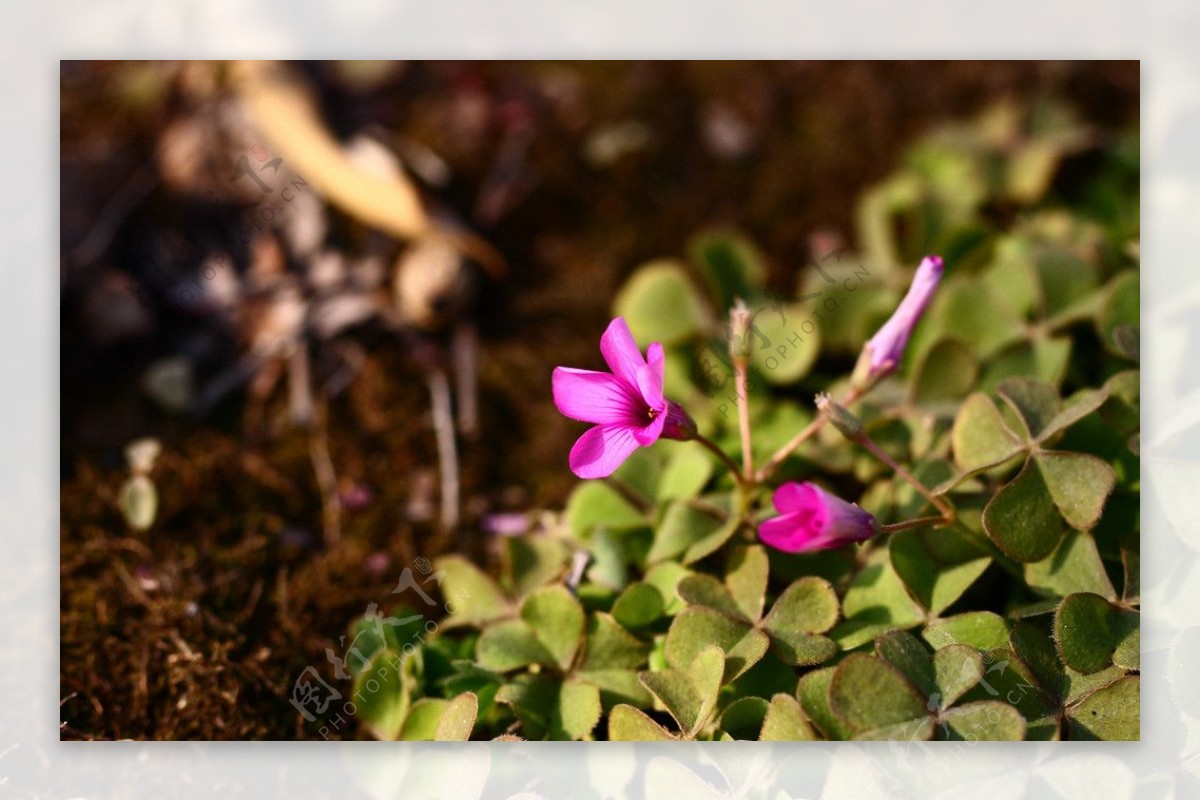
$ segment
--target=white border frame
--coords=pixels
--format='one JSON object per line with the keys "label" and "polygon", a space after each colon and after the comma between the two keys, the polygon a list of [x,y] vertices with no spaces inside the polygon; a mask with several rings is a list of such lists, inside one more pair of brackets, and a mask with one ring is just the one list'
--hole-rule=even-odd
{"label": "white border frame", "polygon": [[[1196,366],[1180,327],[1200,324],[1200,300],[1184,322],[1165,323],[1156,312],[1186,296],[1199,299],[1200,159],[1199,17],[1187,0],[1118,4],[1016,0],[987,6],[942,0],[825,3],[689,0],[395,3],[373,0],[357,4],[124,0],[6,5],[0,33],[0,142],[8,164],[0,203],[5,291],[0,296],[0,349],[7,382],[0,399],[0,511],[6,548],[0,563],[0,695],[0,792],[21,796],[312,797],[324,796],[505,797],[524,792],[549,797],[687,797],[713,792],[747,796],[894,797],[947,796],[1164,797],[1198,791],[1198,722],[1176,709],[1167,662],[1179,631],[1200,621],[1200,505],[1163,489],[1162,477],[1183,470],[1200,475],[1200,453],[1171,450],[1182,441],[1155,442],[1155,433],[1189,404],[1170,395],[1172,375]],[[1143,58],[1144,332],[1147,399],[1143,433],[1146,484],[1143,529],[1143,741],[1135,744],[939,744],[913,774],[885,744],[721,744],[668,746],[611,744],[485,744],[426,746],[373,743],[186,744],[58,742],[57,364],[58,58],[186,57],[625,58]]]}

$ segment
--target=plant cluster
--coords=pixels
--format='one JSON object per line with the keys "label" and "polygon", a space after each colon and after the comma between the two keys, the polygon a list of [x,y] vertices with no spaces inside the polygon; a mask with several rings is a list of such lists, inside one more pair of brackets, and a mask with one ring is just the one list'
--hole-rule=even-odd
{"label": "plant cluster", "polygon": [[524,534],[502,538],[495,576],[457,555],[436,561],[443,597],[458,599],[435,635],[410,644],[420,625],[357,627],[362,657],[352,668],[361,716],[376,737],[409,739],[520,738],[584,740],[1137,739],[1139,730],[1138,179],[1136,138],[1100,142],[1059,106],[1001,106],[970,124],[937,131],[912,148],[903,167],[864,196],[859,211],[859,253],[837,252],[817,260],[788,294],[769,293],[766,263],[748,238],[708,231],[691,243],[689,261],[657,261],[635,270],[615,299],[615,318],[599,342],[609,373],[558,367],[552,381],[559,411],[591,425],[570,451],[569,466],[582,480],[561,511],[538,515]]}

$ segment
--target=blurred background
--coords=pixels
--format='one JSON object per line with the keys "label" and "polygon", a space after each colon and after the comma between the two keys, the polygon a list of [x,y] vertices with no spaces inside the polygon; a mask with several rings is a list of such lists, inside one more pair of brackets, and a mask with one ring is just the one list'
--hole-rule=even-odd
{"label": "blurred background", "polygon": [[[861,219],[863,194],[913,159],[911,144],[953,122],[1016,126],[996,149],[1026,154],[1039,126],[1058,133],[1026,159],[1033,193],[1088,194],[1099,152],[1117,150],[1130,133],[1136,183],[1139,74],[1137,62],[560,62],[330,62],[283,65],[204,62],[63,62],[61,76],[61,657],[63,738],[312,738],[287,700],[296,674],[322,658],[369,602],[384,599],[403,568],[451,549],[486,558],[487,541],[515,515],[561,506],[574,482],[565,457],[580,428],[554,411],[549,378],[554,365],[600,367],[596,345],[622,281],[640,264],[662,256],[683,257],[698,231],[737,229],[761,251],[773,292],[792,296],[814,262],[841,246],[870,254]],[[1007,219],[1021,198],[971,198],[989,219]],[[942,178],[946,185],[967,186],[951,160]],[[898,219],[898,240],[924,243]],[[153,495],[138,490],[137,475],[153,477]],[[947,243],[969,256],[972,243]]]}

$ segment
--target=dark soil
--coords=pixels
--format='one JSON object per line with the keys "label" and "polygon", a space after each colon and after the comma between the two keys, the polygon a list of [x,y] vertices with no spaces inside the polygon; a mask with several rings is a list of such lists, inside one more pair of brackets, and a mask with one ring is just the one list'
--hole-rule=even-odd
{"label": "dark soil", "polygon": [[[138,388],[151,361],[175,353],[199,354],[211,371],[233,362],[237,347],[228,336],[168,305],[150,308],[148,321],[115,336],[88,311],[89,289],[118,273],[139,281],[142,243],[174,227],[205,226],[216,236],[239,220],[237,205],[199,210],[160,184],[139,193],[136,182],[166,124],[193,113],[205,77],[164,65],[67,64],[62,75],[61,626],[62,737],[74,739],[294,739],[320,736],[287,702],[294,679],[314,664],[332,681],[324,654],[372,601],[385,606],[402,568],[456,545],[485,558],[488,541],[477,525],[481,513],[560,506],[574,482],[565,457],[579,428],[553,410],[549,375],[556,364],[600,368],[597,342],[618,284],[639,262],[682,253],[688,237],[708,225],[734,225],[752,236],[771,260],[773,284],[790,291],[815,233],[827,232],[852,244],[854,200],[864,188],[892,170],[903,147],[927,127],[1006,97],[1065,96],[1104,131],[1136,124],[1140,96],[1137,63],[411,63],[365,82],[350,80],[327,65],[306,66],[333,129],[344,135],[371,125],[418,140],[437,151],[453,172],[439,199],[468,219],[506,134],[533,131],[521,176],[528,189],[480,231],[508,257],[511,276],[487,288],[476,314],[482,337],[482,436],[462,446],[465,523],[457,536],[443,536],[414,507],[428,502],[437,461],[425,384],[399,339],[380,330],[359,332],[369,356],[362,373],[329,406],[330,451],[341,480],[371,494],[364,508],[346,513],[340,542],[322,543],[321,505],[304,431],[287,428],[283,392],[272,397],[265,430],[243,434],[239,393],[199,420],[164,414]],[[115,504],[125,472],[121,449],[132,438],[158,436],[164,449],[153,475],[161,496],[159,519],[148,533],[131,534]],[[599,130],[635,119],[646,126],[647,143],[604,167],[587,160],[584,142]],[[704,119],[729,112],[742,124],[723,156],[705,137]],[[69,257],[107,215],[118,222],[87,259]],[[332,736],[359,736],[353,725]]]}

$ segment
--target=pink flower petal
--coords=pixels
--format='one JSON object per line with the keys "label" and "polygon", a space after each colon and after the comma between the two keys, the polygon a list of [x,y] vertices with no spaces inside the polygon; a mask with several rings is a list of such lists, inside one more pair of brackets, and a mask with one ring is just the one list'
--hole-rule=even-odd
{"label": "pink flower petal", "polygon": [[642,446],[649,446],[658,440],[662,434],[667,417],[666,414],[659,414],[647,425],[640,428],[634,428],[633,433],[635,440]]}
{"label": "pink flower petal", "polygon": [[647,365],[637,368],[637,382],[642,398],[652,409],[662,410],[665,405],[663,390],[664,373],[665,369],[663,346],[656,342],[649,346],[647,354]]}
{"label": "pink flower petal", "polygon": [[672,438],[689,439],[695,436],[695,424],[680,407],[673,410],[663,394],[665,356],[661,343],[652,343],[648,350],[649,362],[643,357],[624,319],[619,317],[612,320],[601,339],[601,351],[613,374],[561,367],[554,369],[552,384],[553,395],[558,409],[567,417],[596,424],[575,443],[570,456],[571,469],[582,478],[596,478],[610,475],[637,447],[651,445],[666,434]]}
{"label": "pink flower petal", "polygon": [[502,536],[515,536],[527,533],[531,527],[531,515],[523,512],[499,512],[484,516],[481,521],[481,527],[486,533]]}
{"label": "pink flower petal", "polygon": [[606,362],[614,374],[631,387],[639,387],[638,377],[639,369],[645,366],[645,361],[623,317],[617,317],[611,321],[601,339],[600,348]]}
{"label": "pink flower petal", "polygon": [[606,477],[612,474],[639,445],[631,427],[617,425],[602,425],[591,428],[581,436],[572,449],[569,458],[570,469],[580,478],[589,479]]}
{"label": "pink flower petal", "polygon": [[773,501],[777,511],[781,513],[790,513],[803,511],[810,512],[820,509],[820,498],[814,485],[807,482],[801,483],[791,481],[778,486],[773,495]]}
{"label": "pink flower petal", "polygon": [[614,376],[607,373],[563,367],[556,367],[553,373],[552,390],[555,403],[561,413],[568,417],[584,422],[599,424],[622,424],[640,427],[648,423],[640,398],[635,397],[632,387],[627,386]]}
{"label": "pink flower petal", "polygon": [[759,538],[769,546],[788,553],[799,553],[824,549],[832,544],[823,536],[824,532],[806,525],[807,520],[797,519],[797,515],[784,515],[761,522],[759,526]]}

